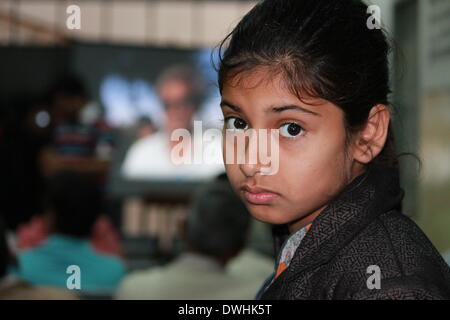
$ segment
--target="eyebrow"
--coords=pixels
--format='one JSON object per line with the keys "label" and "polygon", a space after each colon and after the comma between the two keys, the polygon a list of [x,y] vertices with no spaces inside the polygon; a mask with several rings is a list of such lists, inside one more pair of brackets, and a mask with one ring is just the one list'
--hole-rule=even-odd
{"label": "eyebrow", "polygon": [[236,112],[241,112],[241,108],[237,106],[232,104],[229,102],[225,100],[221,100],[220,104],[221,108],[225,107],[229,107],[231,109]]}
{"label": "eyebrow", "polygon": [[[287,110],[296,110],[305,113],[317,116],[321,116],[320,114],[312,111],[303,107],[296,105],[289,105],[285,106],[282,106],[269,108],[266,112],[280,113]],[[233,111],[237,112],[241,112],[241,108],[225,100],[222,100],[220,104],[221,108],[226,107],[230,107]]]}
{"label": "eyebrow", "polygon": [[274,107],[268,110],[277,113],[279,113],[288,110],[296,110],[305,113],[317,116],[321,116],[320,114],[305,108],[300,106],[294,105],[290,105],[286,106]]}

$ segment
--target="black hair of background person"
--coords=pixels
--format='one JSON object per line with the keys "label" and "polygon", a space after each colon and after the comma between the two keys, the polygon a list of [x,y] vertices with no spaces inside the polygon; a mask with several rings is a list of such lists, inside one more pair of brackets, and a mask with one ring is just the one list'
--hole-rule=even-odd
{"label": "black hair of background person", "polygon": [[189,247],[203,254],[213,256],[225,256],[237,254],[245,245],[248,238],[251,218],[249,213],[241,199],[235,194],[231,186],[225,173],[224,173],[199,187],[194,195],[187,217],[186,236],[186,240]]}
{"label": "black hair of background person", "polygon": [[89,97],[88,93],[84,84],[80,77],[78,75],[71,73],[67,73],[56,79],[53,84],[48,94],[50,98],[57,94],[62,94],[70,96],[79,96],[88,99]]}
{"label": "black hair of background person", "polygon": [[78,172],[68,171],[61,171],[52,176],[48,181],[46,195],[46,203],[51,215],[51,220],[53,224],[51,232],[81,238],[86,238],[90,236],[94,223],[101,213],[103,197],[99,185],[92,177]]}

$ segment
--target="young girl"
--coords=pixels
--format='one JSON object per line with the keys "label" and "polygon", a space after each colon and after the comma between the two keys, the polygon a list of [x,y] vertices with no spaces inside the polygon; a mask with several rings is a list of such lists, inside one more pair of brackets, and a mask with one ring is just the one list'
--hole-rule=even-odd
{"label": "young girl", "polygon": [[[244,133],[250,129],[278,129],[279,167],[276,173],[266,174],[261,161],[236,163],[225,158],[227,174],[234,188],[256,219],[276,225],[282,232],[275,235],[277,256],[275,273],[265,284],[257,297],[264,299],[450,299],[450,269],[428,239],[412,220],[401,213],[402,190],[399,185],[398,162],[395,155],[388,96],[390,92],[388,59],[389,47],[383,30],[368,27],[367,5],[358,0],[264,0],[253,8],[222,43],[221,48],[226,44],[219,67],[219,86],[222,97],[221,106],[224,116],[224,130]],[[232,139],[224,143],[224,156],[228,148],[239,150]],[[250,142],[246,142],[242,152],[250,159]]]}

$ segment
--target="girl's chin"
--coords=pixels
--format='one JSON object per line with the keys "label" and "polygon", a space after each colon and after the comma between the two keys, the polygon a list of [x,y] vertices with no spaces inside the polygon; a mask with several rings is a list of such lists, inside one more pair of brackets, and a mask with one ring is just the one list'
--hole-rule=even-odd
{"label": "girl's chin", "polygon": [[279,218],[283,216],[283,213],[273,209],[269,208],[251,208],[250,212],[253,217],[254,218],[259,221],[266,223],[278,225],[285,224],[289,222],[290,221],[285,219]]}

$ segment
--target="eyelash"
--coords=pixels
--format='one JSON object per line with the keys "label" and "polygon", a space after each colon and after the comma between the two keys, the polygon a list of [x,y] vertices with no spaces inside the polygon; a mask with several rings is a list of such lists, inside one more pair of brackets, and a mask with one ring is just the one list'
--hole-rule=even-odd
{"label": "eyelash", "polygon": [[[224,122],[224,127],[228,121],[229,120],[235,118],[233,119],[238,119],[244,121],[248,126],[248,123],[244,120],[241,118],[234,116],[227,116],[229,117],[225,117],[222,121]],[[241,128],[240,130],[242,130]]]}
{"label": "eyelash", "polygon": [[300,129],[301,130],[299,134],[295,136],[289,137],[282,135],[283,137],[284,138],[292,140],[295,139],[299,138],[305,135],[306,131],[303,126],[294,121],[289,121],[291,122],[286,122],[281,125],[280,128],[284,126],[289,124],[293,124],[297,125]]}
{"label": "eyelash", "polygon": [[[281,136],[284,138],[291,140],[301,137],[305,135],[307,131],[305,129],[302,125],[295,121],[288,121],[281,124],[280,123],[279,129],[285,125],[292,124],[294,124],[300,127],[301,131],[301,133],[296,136],[291,137],[287,137],[283,135]],[[224,124],[224,128],[228,120],[235,118],[235,119],[239,119],[243,121],[248,125],[248,123],[244,120],[241,118],[234,116],[229,116],[224,118],[220,121]],[[239,130],[246,130],[244,129],[236,129]]]}

